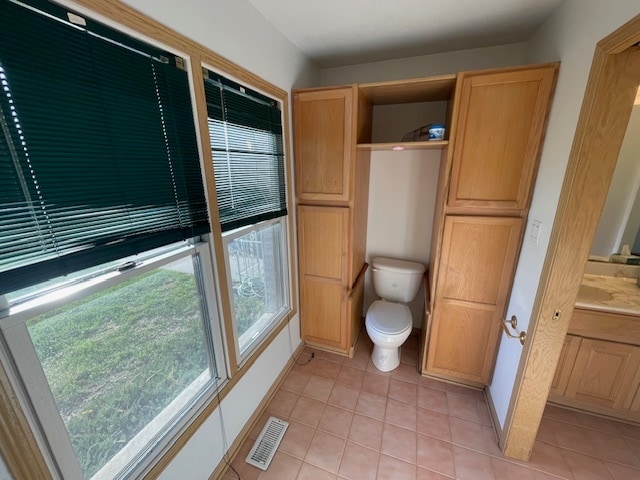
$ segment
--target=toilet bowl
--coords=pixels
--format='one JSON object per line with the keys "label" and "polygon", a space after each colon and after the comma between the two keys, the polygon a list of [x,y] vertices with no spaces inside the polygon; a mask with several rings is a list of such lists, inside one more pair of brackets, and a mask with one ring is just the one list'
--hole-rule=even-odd
{"label": "toilet bowl", "polygon": [[388,372],[398,367],[400,363],[400,347],[408,338],[412,330],[412,317],[409,308],[403,304],[389,302],[382,300],[377,300],[371,305],[366,314],[365,323],[366,330],[374,345],[371,359],[375,367],[382,372]]}
{"label": "toilet bowl", "polygon": [[411,301],[416,295],[422,282],[425,267],[420,263],[381,257],[377,257],[372,260],[373,272],[373,282],[376,293],[381,299],[373,302],[367,311],[365,319],[366,330],[374,346],[371,359],[376,368],[381,371],[387,372],[397,368],[400,363],[400,347],[407,339],[412,331],[413,323],[411,311],[405,303]]}

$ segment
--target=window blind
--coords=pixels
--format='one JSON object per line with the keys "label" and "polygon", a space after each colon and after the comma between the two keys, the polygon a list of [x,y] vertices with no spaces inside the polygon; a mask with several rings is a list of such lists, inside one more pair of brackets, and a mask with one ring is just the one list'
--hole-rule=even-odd
{"label": "window blind", "polygon": [[242,86],[217,74],[208,71],[208,76],[205,80],[205,91],[207,104],[209,132],[212,151],[218,202],[222,232],[286,215],[286,188],[282,132],[282,113],[278,102],[266,96]]}
{"label": "window blind", "polygon": [[7,0],[0,0],[0,127],[0,295],[79,270],[206,233],[210,231],[200,167],[187,73],[176,66],[176,60],[168,54],[87,19],[81,19],[80,25],[68,22],[67,10],[46,2],[31,3],[47,14]]}

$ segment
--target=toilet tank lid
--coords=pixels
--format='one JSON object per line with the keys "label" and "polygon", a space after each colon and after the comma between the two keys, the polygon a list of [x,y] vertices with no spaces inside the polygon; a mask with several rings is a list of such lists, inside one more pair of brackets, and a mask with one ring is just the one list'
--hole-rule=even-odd
{"label": "toilet tank lid", "polygon": [[425,270],[425,267],[422,263],[404,260],[382,257],[376,257],[372,259],[372,265],[375,270],[377,268],[400,273],[415,274],[423,274]]}

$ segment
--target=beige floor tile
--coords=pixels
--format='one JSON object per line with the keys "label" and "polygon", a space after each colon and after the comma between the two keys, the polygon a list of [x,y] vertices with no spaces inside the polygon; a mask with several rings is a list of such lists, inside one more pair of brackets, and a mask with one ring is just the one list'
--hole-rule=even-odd
{"label": "beige floor tile", "polygon": [[341,364],[327,359],[322,358],[318,358],[314,361],[316,362],[316,367],[314,371],[314,375],[333,381],[337,379],[341,368]]}
{"label": "beige floor tile", "polygon": [[303,462],[302,466],[298,475],[297,480],[336,480],[337,476],[332,473],[310,464],[305,462]]}
{"label": "beige floor tile", "polygon": [[449,417],[451,430],[452,443],[479,452],[494,455],[501,455],[492,427],[486,427],[476,423],[453,417]]}
{"label": "beige floor tile", "polygon": [[281,442],[278,448],[279,451],[281,451],[301,460],[305,457],[315,431],[312,427],[293,421],[289,421],[289,425]]}
{"label": "beige floor tile", "polygon": [[417,404],[419,407],[435,411],[446,414],[448,414],[448,410],[446,392],[442,390],[420,386],[418,388],[418,399]]}
{"label": "beige floor tile", "polygon": [[634,449],[625,438],[599,431],[593,430],[587,430],[586,434],[598,457],[604,460],[610,461],[637,468],[640,468],[640,450]]}
{"label": "beige floor tile", "polygon": [[302,461],[298,459],[277,451],[267,470],[260,473],[257,480],[295,480],[302,464]]}
{"label": "beige floor tile", "polygon": [[439,439],[418,434],[417,439],[417,465],[424,468],[434,471],[443,475],[454,476],[454,465],[453,444]]}
{"label": "beige floor tile", "polygon": [[414,431],[416,430],[417,416],[417,407],[392,399],[388,399],[385,418],[385,422],[389,423]]}
{"label": "beige floor tile", "polygon": [[302,396],[300,396],[289,418],[304,424],[315,428],[319,422],[326,404],[317,400]]}
{"label": "beige floor tile", "polygon": [[477,402],[474,396],[461,395],[449,392],[446,393],[448,409],[448,415],[477,423],[481,423],[477,407]]}
{"label": "beige floor tile", "polygon": [[365,371],[343,364],[341,368],[340,372],[335,382],[360,390],[362,388],[363,380],[365,375]]}
{"label": "beige floor tile", "polygon": [[310,445],[304,460],[309,463],[328,471],[337,474],[342,457],[345,445],[345,439],[320,431],[316,431]]}
{"label": "beige floor tile", "polygon": [[285,390],[280,389],[274,395],[266,409],[268,413],[283,419],[287,419],[296,405],[299,395]]}
{"label": "beige floor tile", "polygon": [[448,480],[454,477],[445,476],[427,469],[422,468],[417,466],[417,480]]}
{"label": "beige floor tile", "polygon": [[352,421],[348,437],[349,440],[356,443],[372,449],[378,451],[380,450],[384,423],[380,421],[363,415],[355,414]]}
{"label": "beige floor tile", "polygon": [[367,392],[386,397],[388,395],[390,380],[390,376],[381,375],[376,373],[366,372],[364,376],[363,381],[362,389]]}
{"label": "beige floor tile", "polygon": [[311,357],[311,352],[306,352],[306,348],[296,359],[296,361],[292,368],[292,371],[308,374],[313,374],[316,368],[317,364],[316,359]]}
{"label": "beige floor tile", "polygon": [[355,410],[357,413],[371,417],[380,420],[384,420],[386,412],[387,398],[383,396],[376,395],[365,391],[361,391],[358,398]]}
{"label": "beige floor tile", "polygon": [[538,441],[536,440],[529,463],[531,467],[537,470],[564,478],[573,479],[573,475],[572,475],[568,465],[562,456],[562,450],[557,447],[557,446]]}
{"label": "beige floor tile", "polygon": [[615,480],[636,480],[640,479],[640,469],[637,469],[630,467],[610,462],[605,461],[605,465]]}
{"label": "beige floor tile", "polygon": [[562,453],[563,458],[567,463],[575,479],[584,480],[614,480],[614,478],[609,470],[602,460],[582,453],[566,450],[565,449]]}
{"label": "beige floor tile", "polygon": [[328,403],[352,411],[355,409],[360,391],[356,389],[339,384],[335,384],[329,397]]}
{"label": "beige floor tile", "polygon": [[321,418],[317,428],[320,430],[330,433],[343,438],[347,438],[353,418],[353,412],[331,405],[327,405]]}
{"label": "beige floor tile", "polygon": [[387,423],[384,424],[381,448],[381,453],[403,460],[409,463],[416,464],[417,441],[416,432],[412,431]]}
{"label": "beige floor tile", "polygon": [[281,389],[287,390],[296,393],[301,393],[306,385],[306,384],[311,376],[308,374],[297,371],[292,369],[288,374],[281,385]]}
{"label": "beige floor tile", "polygon": [[492,456],[491,461],[496,480],[534,480],[534,475],[532,470],[528,467],[493,457]]}
{"label": "beige floor tile", "polygon": [[417,432],[423,434],[450,442],[451,440],[451,432],[449,418],[446,414],[429,410],[418,408],[417,411]]}
{"label": "beige floor tile", "polygon": [[313,375],[308,381],[301,394],[320,401],[326,403],[327,399],[328,399],[334,384],[334,382],[324,378]]}
{"label": "beige floor tile", "polygon": [[421,376],[417,370],[416,366],[407,365],[401,363],[398,367],[391,372],[391,376],[398,379],[417,384]]}
{"label": "beige floor tile", "polygon": [[491,457],[485,454],[466,449],[455,445],[454,449],[455,477],[458,480],[496,480],[491,462]]}
{"label": "beige floor tile", "polygon": [[417,384],[396,379],[396,378],[391,377],[388,395],[389,398],[413,405],[417,405]]}
{"label": "beige floor tile", "polygon": [[408,463],[390,456],[385,455],[381,455],[378,468],[378,479],[383,480],[383,479],[392,480],[416,480],[416,465]]}
{"label": "beige floor tile", "polygon": [[379,458],[379,453],[375,451],[352,442],[347,442],[339,469],[339,477],[350,480],[376,480],[377,468]]}

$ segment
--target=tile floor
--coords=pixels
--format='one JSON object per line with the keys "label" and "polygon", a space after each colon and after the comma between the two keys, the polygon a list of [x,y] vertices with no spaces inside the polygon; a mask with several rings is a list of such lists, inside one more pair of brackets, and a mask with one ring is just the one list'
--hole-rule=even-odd
{"label": "tile floor", "polygon": [[[314,358],[308,363],[312,349],[305,349],[271,401],[267,409],[232,463],[242,480],[437,480],[454,478],[461,480],[541,480],[545,479],[598,480],[640,480],[640,428],[552,406],[547,407],[530,462],[520,462],[501,456],[483,394],[478,391],[421,377],[416,370],[418,337],[412,335],[403,348],[401,365],[391,373],[384,374],[376,370],[369,359],[372,344],[362,334],[353,359],[317,351]],[[289,427],[268,470],[263,472],[243,461],[270,414],[289,421]],[[222,480],[238,479],[230,468]]]}

